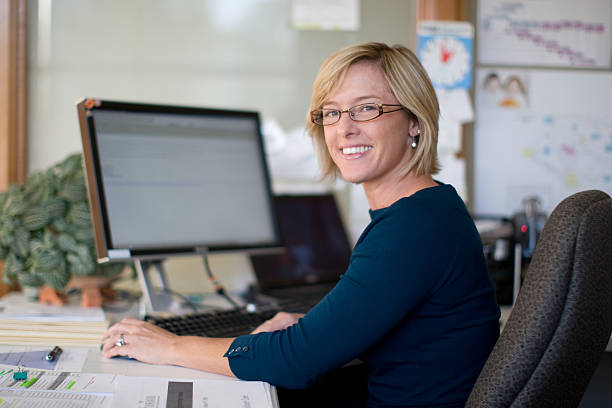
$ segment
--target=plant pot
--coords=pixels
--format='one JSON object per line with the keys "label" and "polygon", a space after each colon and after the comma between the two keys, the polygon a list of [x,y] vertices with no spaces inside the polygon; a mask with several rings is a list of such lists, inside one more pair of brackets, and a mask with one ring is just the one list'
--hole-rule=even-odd
{"label": "plant pot", "polygon": [[67,298],[65,295],[58,292],[54,289],[47,285],[45,285],[39,289],[38,297],[39,303],[54,306],[62,306],[67,303]]}

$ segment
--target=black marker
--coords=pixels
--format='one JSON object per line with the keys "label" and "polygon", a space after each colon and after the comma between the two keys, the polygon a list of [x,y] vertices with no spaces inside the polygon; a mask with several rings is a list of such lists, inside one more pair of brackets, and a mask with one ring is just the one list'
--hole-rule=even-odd
{"label": "black marker", "polygon": [[47,354],[45,358],[48,361],[53,361],[61,354],[63,350],[58,346],[55,346],[52,351]]}

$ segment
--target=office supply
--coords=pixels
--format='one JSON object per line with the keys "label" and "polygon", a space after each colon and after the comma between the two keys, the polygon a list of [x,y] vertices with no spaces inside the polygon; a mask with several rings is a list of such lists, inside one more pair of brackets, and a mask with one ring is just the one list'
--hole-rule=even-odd
{"label": "office supply", "polygon": [[18,389],[10,389],[0,390],[0,404],[12,407],[45,407],[52,406],[55,408],[78,408],[82,407],[93,408],[109,408],[113,407],[112,402],[113,394],[98,394],[51,391],[33,391],[28,388],[20,388]]}
{"label": "office supply", "polygon": [[[124,407],[129,408],[142,406],[179,407],[240,408],[246,407],[255,408],[262,408],[273,407],[273,394],[269,384],[257,381],[250,382],[236,381],[210,380],[177,378],[133,377],[121,376],[118,381],[112,407]],[[158,405],[153,405],[156,401]]]}
{"label": "office supply", "polygon": [[45,356],[45,360],[48,361],[53,361],[57,358],[59,357],[63,350],[58,346],[56,346]]}
{"label": "office supply", "polygon": [[248,333],[267,320],[273,317],[280,309],[273,306],[266,306],[264,308],[249,312],[244,308],[236,308],[228,310],[216,311],[209,311],[200,313],[170,317],[146,316],[145,320],[174,333],[180,335],[191,335],[211,337],[234,337]]}
{"label": "office supply", "polygon": [[6,295],[0,299],[0,343],[31,345],[39,345],[47,347],[51,344],[78,346],[97,345],[102,335],[108,327],[108,323],[101,308],[92,308],[88,310],[72,304],[60,307],[41,305],[36,302],[29,300],[22,294],[14,292]]}
{"label": "office supply", "polygon": [[[257,381],[248,382],[229,379],[222,379],[208,375],[215,378],[190,378],[184,375],[194,370],[183,369],[181,378],[169,376],[162,377],[134,376],[106,373],[78,373],[62,371],[30,370],[29,375],[20,368],[0,365],[0,397],[5,398],[18,399],[27,406],[26,400],[31,403],[38,398],[57,402],[55,406],[72,408],[86,405],[70,405],[67,393],[71,394],[74,401],[88,401],[86,407],[99,406],[89,402],[100,404],[112,399],[112,407],[131,407],[140,406],[137,401],[147,401],[147,405],[157,400],[162,404],[153,406],[167,407],[182,406],[239,407],[265,408],[275,406],[276,397],[271,385]],[[196,405],[197,401],[207,403],[204,405]],[[99,401],[92,397],[105,397]],[[143,363],[132,362],[137,366]],[[7,375],[14,371],[13,377]],[[185,405],[176,404],[181,401]],[[125,365],[121,363],[117,367]]]}
{"label": "office supply", "polygon": [[22,367],[20,367],[19,366],[18,371],[13,372],[13,380],[26,380],[27,378],[27,372],[22,369]]}
{"label": "office supply", "polygon": [[309,194],[279,195],[274,198],[282,243],[284,247],[283,252],[274,254],[251,254],[250,259],[258,282],[253,294],[255,303],[259,295],[265,295],[281,301],[280,307],[292,312],[306,312],[324,296],[336,283],[340,275],[347,270],[352,249],[334,196],[329,194]]}
{"label": "office supply", "polygon": [[612,234],[612,199],[602,191],[588,190],[571,195],[561,202],[546,221],[517,300],[501,334],[478,378],[465,407],[502,406],[579,406],[583,394],[609,341],[612,328],[612,299],[609,295],[612,291],[612,246],[609,239]]}
{"label": "office supply", "polygon": [[[27,388],[31,390],[42,391],[66,391],[79,392],[102,393],[110,393],[114,392],[117,374],[103,373],[81,373],[55,370],[35,369],[30,369],[28,372],[30,379]],[[21,383],[15,383],[11,376],[7,375],[7,371],[18,367],[4,365],[0,365],[0,390],[24,388]]]}
{"label": "office supply", "polygon": [[79,347],[65,347],[60,358],[56,358],[52,361],[47,361],[45,357],[49,354],[49,350],[42,347],[23,345],[16,345],[0,344],[0,364],[42,369],[77,372],[81,371],[87,357],[87,348]]}
{"label": "office supply", "polygon": [[149,311],[168,310],[174,302],[172,296],[165,290],[155,292],[151,280],[151,269],[159,277],[162,287],[166,288],[166,279],[161,260],[168,256],[205,254],[218,251],[264,250],[279,247],[279,241],[260,127],[258,112],[118,102],[86,99],[77,104],[97,252],[99,261],[134,259]]}

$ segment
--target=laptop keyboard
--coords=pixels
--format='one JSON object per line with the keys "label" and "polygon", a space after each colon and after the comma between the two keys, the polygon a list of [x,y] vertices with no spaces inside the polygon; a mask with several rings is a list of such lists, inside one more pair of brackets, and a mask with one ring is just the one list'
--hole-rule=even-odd
{"label": "laptop keyboard", "polygon": [[185,315],[169,317],[165,317],[145,316],[145,321],[148,321],[162,328],[178,335],[189,335],[211,337],[234,337],[249,333],[263,322],[273,317],[279,310],[275,308],[269,308],[257,310],[253,312],[249,312],[244,308],[237,308],[235,309],[225,310],[219,311],[217,310]]}

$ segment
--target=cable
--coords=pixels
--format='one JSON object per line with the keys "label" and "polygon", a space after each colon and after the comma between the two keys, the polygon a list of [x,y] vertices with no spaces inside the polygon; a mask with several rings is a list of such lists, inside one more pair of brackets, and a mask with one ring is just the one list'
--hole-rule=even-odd
{"label": "cable", "polygon": [[208,259],[207,255],[203,255],[203,261],[207,275],[209,279],[212,284],[214,289],[217,294],[224,297],[230,303],[237,308],[241,307],[227,294],[225,289],[221,283],[217,279],[213,274],[209,265]]}

